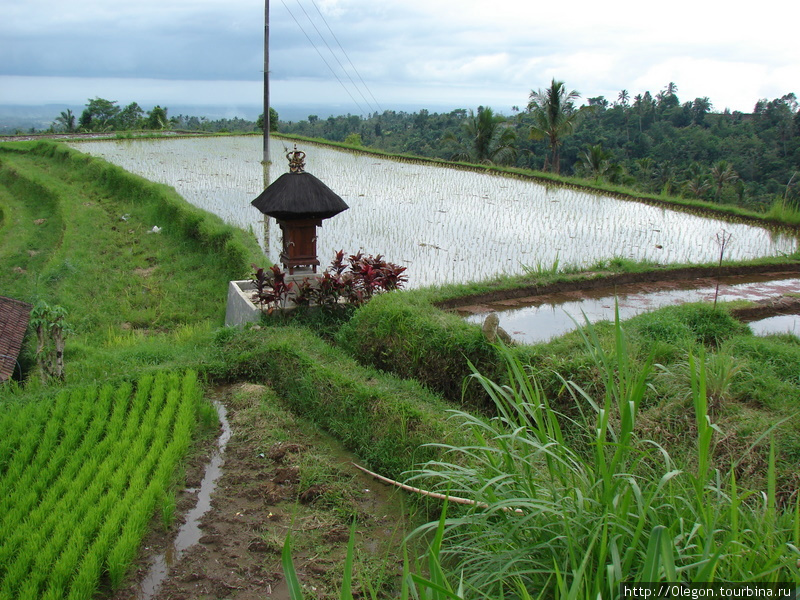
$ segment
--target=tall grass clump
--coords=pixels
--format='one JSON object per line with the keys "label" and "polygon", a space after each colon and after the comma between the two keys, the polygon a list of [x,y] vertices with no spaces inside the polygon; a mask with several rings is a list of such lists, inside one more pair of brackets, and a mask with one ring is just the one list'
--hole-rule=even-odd
{"label": "tall grass clump", "polygon": [[[473,434],[473,445],[444,446],[452,460],[429,463],[412,477],[426,487],[487,503],[488,508],[474,507],[446,520],[442,550],[443,559],[453,572],[463,574],[468,597],[618,598],[622,582],[773,582],[797,580],[800,536],[800,506],[781,506],[775,492],[775,453],[770,452],[766,490],[744,489],[735,478],[735,463],[727,469],[714,469],[712,458],[718,430],[708,415],[705,360],[689,355],[694,447],[692,455],[679,464],[661,444],[637,434],[637,416],[652,370],[650,362],[636,365],[631,360],[623,331],[617,318],[614,348],[604,350],[590,324],[582,332],[583,340],[606,386],[603,394],[593,397],[574,383],[562,378],[563,385],[570,390],[577,408],[569,417],[554,410],[536,380],[513,353],[501,347],[511,383],[502,386],[473,369],[473,375],[496,404],[497,417],[488,422],[456,410],[453,417]],[[436,528],[431,523],[419,532]]]}

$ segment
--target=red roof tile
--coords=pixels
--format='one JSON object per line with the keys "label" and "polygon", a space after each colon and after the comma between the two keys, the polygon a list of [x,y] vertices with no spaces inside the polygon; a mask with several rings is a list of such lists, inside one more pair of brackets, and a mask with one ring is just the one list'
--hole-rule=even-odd
{"label": "red roof tile", "polygon": [[17,300],[0,296],[0,382],[4,381],[12,376],[17,363],[17,358],[21,348],[24,336],[28,326],[30,314],[32,308],[30,304]]}

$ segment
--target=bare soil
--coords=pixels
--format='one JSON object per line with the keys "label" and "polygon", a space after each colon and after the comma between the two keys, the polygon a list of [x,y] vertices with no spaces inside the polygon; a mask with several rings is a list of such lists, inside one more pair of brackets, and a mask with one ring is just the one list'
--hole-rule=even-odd
{"label": "bare soil", "polygon": [[485,312],[484,305],[504,303],[511,307],[527,303],[531,303],[532,299],[548,299],[551,294],[572,294],[576,300],[591,295],[598,290],[606,290],[625,285],[637,285],[644,289],[661,290],[677,288],[686,282],[704,278],[731,277],[753,278],[762,277],[766,279],[795,276],[800,272],[800,263],[775,265],[746,265],[715,267],[659,268],[643,273],[634,273],[582,272],[573,276],[567,275],[563,280],[543,285],[520,286],[509,289],[499,289],[455,298],[438,303],[439,308],[455,310],[465,313]]}
{"label": "bare soil", "polygon": [[166,531],[157,516],[128,584],[113,596],[113,600],[152,598],[163,600],[198,600],[227,598],[241,600],[289,597],[281,562],[281,551],[288,532],[292,532],[292,556],[306,598],[337,598],[352,518],[356,519],[356,594],[364,593],[363,585],[373,585],[385,595],[392,595],[402,570],[401,541],[411,526],[406,516],[401,494],[361,474],[349,461],[353,458],[327,437],[298,420],[282,407],[269,387],[249,384],[238,384],[216,389],[214,396],[227,407],[232,435],[223,456],[223,473],[212,496],[211,509],[199,520],[202,533],[198,543],[185,550],[169,567],[167,574],[154,593],[143,592],[141,585],[156,557],[166,554],[168,563],[174,536],[197,499],[197,490],[216,440],[210,435],[186,466],[185,489],[177,494],[175,523]]}
{"label": "bare soil", "polygon": [[[9,136],[0,136],[0,142],[29,141],[45,139],[74,141],[79,140],[106,139],[116,139],[118,133],[125,136],[125,132],[97,132],[93,133],[69,133],[55,134],[51,133],[43,134],[25,134]],[[153,131],[149,132],[135,132],[141,135],[166,136],[166,137],[179,136],[203,135],[204,132],[187,132],[165,131]]]}

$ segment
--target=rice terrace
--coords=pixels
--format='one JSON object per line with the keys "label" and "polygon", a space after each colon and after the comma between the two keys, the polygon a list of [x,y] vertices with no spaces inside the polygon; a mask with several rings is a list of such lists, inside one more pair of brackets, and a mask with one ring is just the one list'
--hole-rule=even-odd
{"label": "rice terrace", "polygon": [[[272,137],[272,164],[266,177],[259,158],[260,136],[222,135],[55,141],[44,139],[0,142],[0,321],[3,336],[24,319],[27,332],[0,383],[0,599],[489,598],[620,598],[621,584],[666,582],[747,584],[793,593],[800,581],[800,339],[795,332],[754,335],[746,319],[800,312],[800,290],[787,283],[778,295],[727,301],[718,288],[724,277],[796,282],[800,272],[798,220],[792,211],[774,214],[595,185],[588,179],[548,177],[531,171],[397,155],[286,136]],[[296,144],[307,156],[306,168],[345,200],[350,209],[323,222],[316,239],[322,281],[341,286],[336,296],[316,292],[317,302],[294,302],[279,293],[281,232],[249,203],[288,168],[284,157]],[[615,299],[608,319],[578,321],[570,331],[529,343],[506,339],[489,319],[464,319],[458,310],[487,304],[503,325],[502,306],[559,293],[577,300],[595,290],[647,285],[655,291],[702,278],[717,286],[712,300],[674,303],[623,319]],[[255,324],[224,327],[229,281],[257,279],[261,268],[271,303]],[[371,271],[394,265],[401,285],[353,290],[359,280],[344,269]]]}

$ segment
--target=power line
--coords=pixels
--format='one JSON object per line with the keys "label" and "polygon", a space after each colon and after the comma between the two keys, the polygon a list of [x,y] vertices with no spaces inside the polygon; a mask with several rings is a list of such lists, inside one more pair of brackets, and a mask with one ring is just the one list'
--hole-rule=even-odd
{"label": "power line", "polygon": [[300,2],[300,0],[296,0],[296,2],[303,12],[327,48],[330,53],[339,65],[344,73],[348,78],[355,89],[368,106],[371,113],[373,108],[368,100],[364,95],[337,56],[333,51],[330,46]]}
{"label": "power line", "polygon": [[284,6],[309,41],[333,75],[351,98],[362,114],[366,114],[361,106],[348,89],[324,57],[317,46],[291,11],[284,0],[281,0]]}
{"label": "power line", "polygon": [[[281,0],[287,11],[333,75],[357,107],[361,114],[366,114],[360,103],[353,95],[345,83],[326,59],[318,46],[288,6],[285,0]],[[353,87],[367,105],[370,111],[374,110],[373,106],[350,75],[314,22],[299,0],[295,0],[317,33],[317,34],[349,80]],[[317,11],[333,37],[355,72],[358,76],[367,92],[372,98],[379,111],[382,109],[364,80],[360,75],[324,17],[315,4]]]}
{"label": "power line", "polygon": [[383,110],[379,103],[362,77],[335,34],[314,0],[311,0],[314,7],[330,33],[361,82],[378,108],[381,113]]}
{"label": "power line", "polygon": [[353,96],[337,74],[324,57],[317,46],[291,11],[284,0],[281,0],[284,6],[295,21],[308,40],[317,52],[330,71],[350,97],[356,105],[361,113],[364,114],[365,112],[359,103]]}

